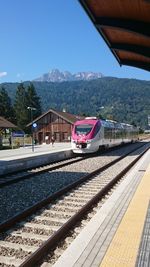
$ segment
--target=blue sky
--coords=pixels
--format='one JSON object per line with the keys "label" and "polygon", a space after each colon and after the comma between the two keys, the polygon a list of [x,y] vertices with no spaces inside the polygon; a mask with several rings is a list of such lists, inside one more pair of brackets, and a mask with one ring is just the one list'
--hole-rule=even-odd
{"label": "blue sky", "polygon": [[9,82],[32,80],[51,70],[56,68],[62,71],[69,71],[72,73],[83,71],[101,72],[105,76],[109,76],[125,78],[134,78],[144,80],[150,80],[150,72],[135,68],[124,66],[120,67],[118,63],[105,43],[94,27],[92,23],[79,3],[78,0],[1,0],[1,8],[0,23],[1,27],[0,54],[0,83]]}

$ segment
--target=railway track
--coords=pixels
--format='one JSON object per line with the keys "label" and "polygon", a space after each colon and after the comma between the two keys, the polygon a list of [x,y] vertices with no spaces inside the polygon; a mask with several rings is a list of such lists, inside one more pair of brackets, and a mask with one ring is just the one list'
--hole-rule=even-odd
{"label": "railway track", "polygon": [[45,172],[52,171],[61,168],[70,164],[71,164],[84,160],[84,157],[73,157],[73,158],[57,162],[48,164],[48,165],[38,167],[30,169],[23,171],[18,172],[11,174],[4,175],[0,176],[0,188],[16,183],[17,183],[24,180],[32,178],[34,176],[41,174]]}
{"label": "railway track", "polygon": [[[60,240],[67,234],[70,229],[75,226],[92,207],[99,201],[106,196],[108,196],[113,187],[122,177],[138,160],[145,152],[149,147],[148,143],[144,146],[136,149],[124,156],[114,160],[106,165],[79,179],[79,180],[57,192],[47,199],[39,203],[8,221],[1,224],[0,229],[1,234],[0,237],[0,266],[19,266],[23,267],[38,266],[39,262],[43,257],[46,254],[56,246]],[[118,173],[114,172],[118,167]],[[109,169],[109,176],[108,172]]]}
{"label": "railway track", "polygon": [[19,213],[51,195],[62,188],[76,181],[81,177],[97,169],[97,167],[102,167],[121,156],[138,147],[142,144],[138,143],[128,146],[124,146],[121,148],[115,149],[102,154],[93,155],[81,161],[79,161],[55,170],[46,172],[32,177],[28,180],[21,181],[17,183],[6,186],[0,189],[0,223],[16,215],[16,213]]}
{"label": "railway track", "polygon": [[[58,162],[51,163],[46,165],[22,171],[18,171],[11,173],[13,174],[1,175],[0,178],[0,188],[2,188],[9,185],[17,183],[21,181],[26,180],[32,178],[37,175],[39,175],[46,172],[53,171],[66,166],[70,164],[75,164],[73,163],[79,162],[88,158],[94,157],[96,154],[97,153],[90,155],[75,156],[72,158],[66,160],[62,160]],[[103,152],[107,154],[108,153],[111,151],[118,149],[118,147],[115,147]],[[126,144],[125,146],[127,146]],[[99,155],[98,153],[97,155]]]}

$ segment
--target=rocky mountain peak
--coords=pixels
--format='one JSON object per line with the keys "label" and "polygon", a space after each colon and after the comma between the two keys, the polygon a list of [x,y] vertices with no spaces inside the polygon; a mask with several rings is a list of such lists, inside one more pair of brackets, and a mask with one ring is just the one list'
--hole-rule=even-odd
{"label": "rocky mountain peak", "polygon": [[61,71],[57,69],[53,69],[47,73],[43,74],[41,77],[34,79],[34,81],[47,82],[58,82],[69,81],[86,80],[91,80],[101,78],[103,77],[103,74],[101,73],[87,72],[79,72],[74,74],[70,73],[72,72],[66,71],[61,72]]}

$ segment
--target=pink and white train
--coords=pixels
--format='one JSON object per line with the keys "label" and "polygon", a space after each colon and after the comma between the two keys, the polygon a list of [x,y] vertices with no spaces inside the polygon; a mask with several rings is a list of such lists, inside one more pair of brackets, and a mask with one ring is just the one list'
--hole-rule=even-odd
{"label": "pink and white train", "polygon": [[92,153],[97,151],[101,149],[102,148],[116,146],[121,144],[124,143],[134,142],[138,140],[138,128],[132,125],[123,123],[119,123],[115,121],[107,120],[102,120],[98,119],[95,117],[88,117],[83,120],[76,121],[73,126],[72,133],[71,142],[71,146],[74,153]]}

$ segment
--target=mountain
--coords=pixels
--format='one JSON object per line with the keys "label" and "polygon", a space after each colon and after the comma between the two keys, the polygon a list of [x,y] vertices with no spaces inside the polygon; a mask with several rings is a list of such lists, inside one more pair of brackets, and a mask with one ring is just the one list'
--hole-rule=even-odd
{"label": "mountain", "polygon": [[[42,112],[46,112],[51,108],[62,111],[65,108],[67,112],[75,114],[90,116],[95,116],[100,115],[105,118],[113,119],[118,121],[132,124],[133,122],[139,126],[144,129],[148,128],[148,117],[150,114],[150,81],[145,81],[134,79],[130,79],[107,77],[103,77],[100,79],[86,81],[82,80],[78,81],[70,81],[58,83],[59,82],[33,82],[35,88],[37,93],[41,100]],[[13,103],[14,103],[15,97],[16,89],[20,83],[4,83],[0,84],[0,88],[3,87],[6,89]],[[29,84],[29,82],[24,82],[24,86],[27,87]]]}
{"label": "mountain", "polygon": [[87,81],[96,79],[101,78],[103,77],[102,73],[86,72],[80,72],[73,74],[72,74],[68,71],[66,71],[62,72],[57,69],[53,69],[53,70],[49,72],[44,74],[40,77],[33,80],[33,81],[46,82],[57,82],[72,81],[76,81],[83,80]]}

